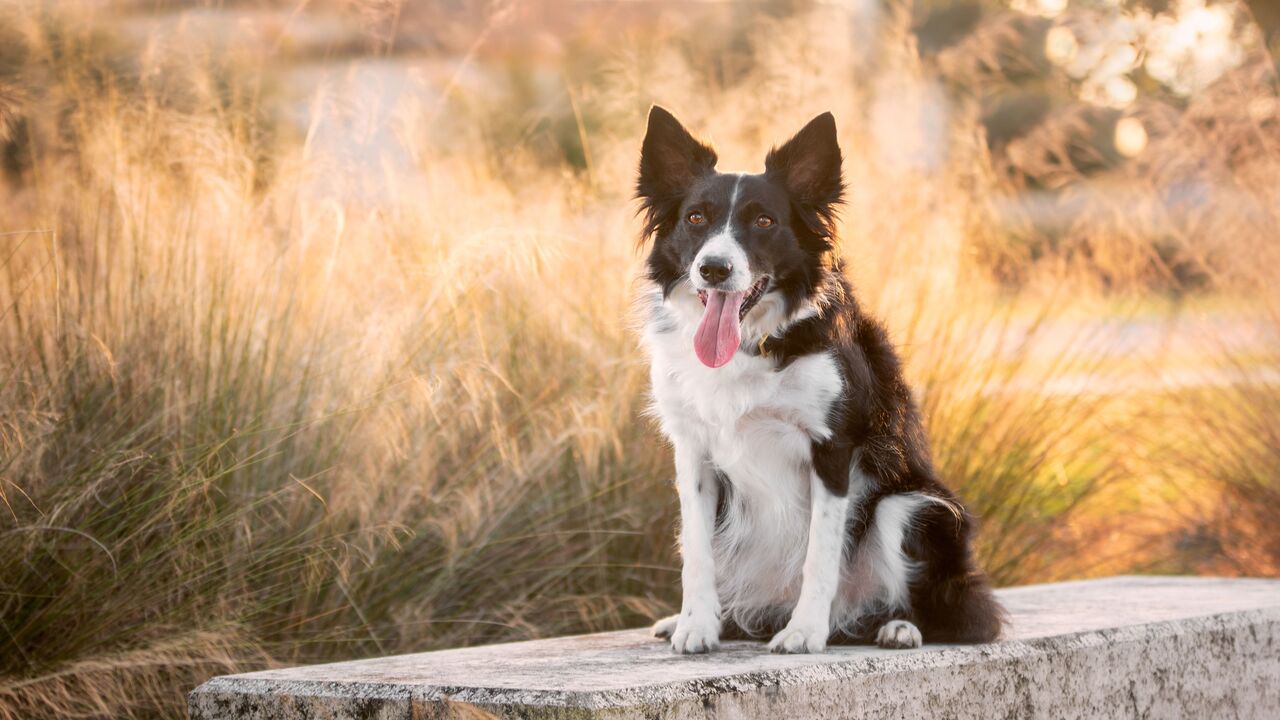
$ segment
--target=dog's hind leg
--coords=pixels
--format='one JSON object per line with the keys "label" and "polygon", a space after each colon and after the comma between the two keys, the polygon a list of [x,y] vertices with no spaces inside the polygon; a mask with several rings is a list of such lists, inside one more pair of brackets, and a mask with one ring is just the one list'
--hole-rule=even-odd
{"label": "dog's hind leg", "polygon": [[876,634],[876,644],[882,648],[899,649],[908,649],[919,648],[923,643],[923,638],[919,629],[909,620],[900,619],[890,621],[882,626]]}
{"label": "dog's hind leg", "polygon": [[653,636],[665,640],[670,639],[675,630],[680,616],[678,614],[666,617],[659,620],[654,623],[651,629]]}

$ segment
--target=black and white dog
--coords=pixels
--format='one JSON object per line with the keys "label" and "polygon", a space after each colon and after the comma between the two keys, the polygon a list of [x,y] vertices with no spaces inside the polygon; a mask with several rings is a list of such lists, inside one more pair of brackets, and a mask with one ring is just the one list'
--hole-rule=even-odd
{"label": "black and white dog", "polygon": [[763,175],[718,173],[716,152],[692,136],[667,110],[653,107],[643,144],[637,189],[645,222],[643,237],[653,242],[647,265],[645,345],[650,353],[654,412],[673,445],[680,506],[683,598],[680,614],[657,622],[653,631],[681,654],[713,651],[722,638],[771,638],[769,648],[780,653],[820,652],[830,643],[875,642],[883,647],[915,648],[924,642],[985,642],[998,637],[1003,615],[969,549],[971,518],[936,476],[917,411],[885,329],[860,309],[836,255],[833,219],[844,189],[834,116],[818,115],[786,144],[768,153]]}

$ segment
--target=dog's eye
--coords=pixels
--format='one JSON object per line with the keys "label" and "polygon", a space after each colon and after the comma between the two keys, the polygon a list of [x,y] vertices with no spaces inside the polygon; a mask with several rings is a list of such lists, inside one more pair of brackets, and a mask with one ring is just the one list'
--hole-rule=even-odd
{"label": "dog's eye", "polygon": [[756,226],[760,228],[765,229],[772,227],[775,221],[770,217],[766,215],[760,215],[755,222]]}
{"label": "dog's eye", "polygon": [[705,217],[702,212],[695,211],[688,214],[687,220],[690,224],[697,225],[703,224],[705,221]]}

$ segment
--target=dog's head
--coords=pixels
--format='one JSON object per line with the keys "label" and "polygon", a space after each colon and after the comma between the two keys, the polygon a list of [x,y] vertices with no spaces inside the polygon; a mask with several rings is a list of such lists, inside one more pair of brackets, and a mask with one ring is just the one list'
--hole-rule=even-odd
{"label": "dog's head", "polygon": [[742,341],[742,326],[759,327],[789,319],[805,301],[813,297],[829,269],[834,240],[834,212],[842,197],[841,158],[833,115],[827,112],[813,119],[789,141],[767,153],[763,175],[717,172],[715,151],[692,136],[667,110],[653,107],[642,149],[637,192],[645,222],[643,238],[653,238],[647,272],[670,304],[701,309],[693,346],[701,362],[719,368],[730,361]]}

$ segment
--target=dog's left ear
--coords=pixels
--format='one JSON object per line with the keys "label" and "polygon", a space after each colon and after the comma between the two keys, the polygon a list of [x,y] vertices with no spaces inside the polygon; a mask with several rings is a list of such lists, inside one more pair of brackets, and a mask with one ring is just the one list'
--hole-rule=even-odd
{"label": "dog's left ear", "polygon": [[765,161],[766,175],[783,185],[799,205],[829,222],[836,206],[843,198],[842,158],[837,139],[835,119],[829,111],[814,118],[786,143],[770,151]]}
{"label": "dog's left ear", "polygon": [[718,158],[712,148],[698,140],[666,109],[655,105],[651,109],[641,152],[636,196],[641,202],[641,211],[645,217],[645,227],[641,237],[642,242],[656,233],[670,227],[685,195],[695,180],[713,171]]}
{"label": "dog's left ear", "polygon": [[694,138],[674,116],[663,107],[655,105],[650,110],[646,132],[642,147],[637,190],[637,195],[642,198],[660,197],[682,194],[696,178],[712,171],[717,161],[716,153],[707,145]]}

